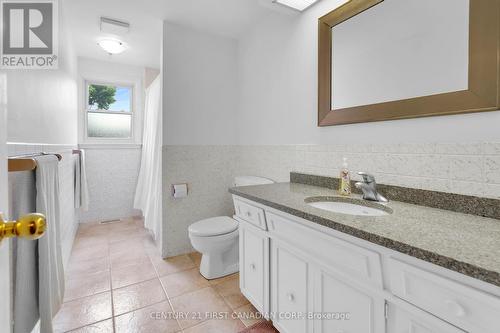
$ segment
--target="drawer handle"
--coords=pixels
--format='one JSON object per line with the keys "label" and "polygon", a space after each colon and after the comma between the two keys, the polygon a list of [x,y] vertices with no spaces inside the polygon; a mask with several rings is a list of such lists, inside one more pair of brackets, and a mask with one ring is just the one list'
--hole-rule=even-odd
{"label": "drawer handle", "polygon": [[295,300],[295,295],[294,297],[293,293],[288,293],[286,296],[289,301],[292,302]]}
{"label": "drawer handle", "polygon": [[252,215],[250,211],[247,211],[246,214],[248,218],[249,216],[249,219]]}
{"label": "drawer handle", "polygon": [[250,267],[254,272],[256,268],[256,265],[252,263],[250,266]]}
{"label": "drawer handle", "polygon": [[455,316],[459,317],[463,317],[466,313],[466,312],[463,306],[460,305],[457,301],[447,300],[446,299],[446,304],[448,309],[453,312]]}

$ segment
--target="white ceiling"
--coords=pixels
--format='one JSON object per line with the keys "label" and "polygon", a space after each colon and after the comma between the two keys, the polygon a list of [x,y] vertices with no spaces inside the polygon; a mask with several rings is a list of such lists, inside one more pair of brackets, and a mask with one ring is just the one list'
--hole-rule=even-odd
{"label": "white ceiling", "polygon": [[[271,0],[119,0],[64,0],[63,5],[63,14],[71,33],[77,55],[97,59],[129,64],[156,68],[160,68],[160,60],[162,28],[162,21],[164,20],[211,33],[236,38],[270,12],[270,8],[265,4]],[[99,21],[101,16],[122,20],[130,23],[130,32],[119,38],[129,46],[128,50],[121,54],[111,56],[107,54],[97,45],[97,41],[107,35],[100,32]]]}

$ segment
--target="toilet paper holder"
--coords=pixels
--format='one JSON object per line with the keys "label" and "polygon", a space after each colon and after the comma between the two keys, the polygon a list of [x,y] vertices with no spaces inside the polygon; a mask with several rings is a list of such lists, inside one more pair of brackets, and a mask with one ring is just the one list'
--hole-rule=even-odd
{"label": "toilet paper holder", "polygon": [[173,184],[171,185],[171,189],[172,197],[176,199],[183,198],[187,197],[188,193],[188,184],[186,183],[180,183],[178,184]]}

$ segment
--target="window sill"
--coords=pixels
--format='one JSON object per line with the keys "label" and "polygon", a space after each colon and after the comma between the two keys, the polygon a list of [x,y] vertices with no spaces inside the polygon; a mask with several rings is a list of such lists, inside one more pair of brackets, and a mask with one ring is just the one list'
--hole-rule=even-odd
{"label": "window sill", "polygon": [[82,143],[84,144],[79,144],[78,147],[82,149],[140,149],[142,148],[142,144],[130,143]]}

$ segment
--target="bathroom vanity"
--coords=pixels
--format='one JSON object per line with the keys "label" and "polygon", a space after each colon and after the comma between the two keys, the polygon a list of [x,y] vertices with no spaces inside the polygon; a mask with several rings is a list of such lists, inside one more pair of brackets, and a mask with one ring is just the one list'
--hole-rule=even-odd
{"label": "bathroom vanity", "polygon": [[[389,213],[381,216],[365,216],[341,214],[314,207],[307,203],[316,197],[336,199],[336,191],[331,179],[325,183],[327,187],[296,183],[286,183],[232,188],[236,218],[240,223],[240,287],[242,292],[261,313],[271,320],[281,333],[384,333],[456,333],[460,332],[493,333],[500,332],[500,221],[496,216],[498,209],[488,205],[498,203],[495,199],[470,206],[456,198],[457,206],[446,210],[391,200],[386,206]],[[421,191],[425,203],[430,196],[435,205],[444,204],[446,194],[427,191]],[[485,217],[457,212],[466,209],[482,209],[477,212]],[[414,191],[410,198],[417,200]],[[400,188],[388,192],[396,193]]]}

